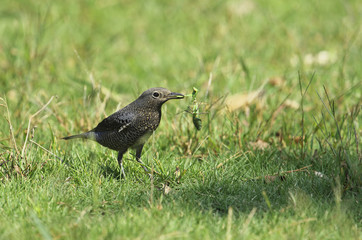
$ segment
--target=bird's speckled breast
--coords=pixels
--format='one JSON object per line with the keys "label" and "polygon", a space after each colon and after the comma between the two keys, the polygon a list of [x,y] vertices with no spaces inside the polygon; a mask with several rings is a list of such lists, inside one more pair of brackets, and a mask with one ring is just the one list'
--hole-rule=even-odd
{"label": "bird's speckled breast", "polygon": [[153,131],[149,131],[145,133],[142,137],[138,138],[136,142],[130,147],[133,149],[135,149],[139,147],[140,146],[144,145],[147,140],[148,140],[151,135],[152,135]]}

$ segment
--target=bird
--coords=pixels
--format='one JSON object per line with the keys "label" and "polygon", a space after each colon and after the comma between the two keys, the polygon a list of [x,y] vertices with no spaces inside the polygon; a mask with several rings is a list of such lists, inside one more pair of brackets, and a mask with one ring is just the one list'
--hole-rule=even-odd
{"label": "bird", "polygon": [[185,97],[183,94],[172,92],[165,88],[157,87],[155,88],[151,88],[143,92],[136,100],[102,120],[96,127],[89,131],[80,134],[64,137],[62,139],[66,140],[78,138],[91,140],[95,141],[103,146],[119,152],[117,158],[122,177],[125,178],[125,174],[122,161],[124,155],[128,149],[133,149],[136,153],[136,159],[148,174],[149,172],[141,160],[142,149],[147,140],[158,127],[161,119],[161,108],[164,103],[172,99],[181,99]]}

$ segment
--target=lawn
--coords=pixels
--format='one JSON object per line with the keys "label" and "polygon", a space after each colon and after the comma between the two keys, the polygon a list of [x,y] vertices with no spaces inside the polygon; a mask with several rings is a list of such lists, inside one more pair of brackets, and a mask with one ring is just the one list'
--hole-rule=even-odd
{"label": "lawn", "polygon": [[[362,5],[357,1],[284,1],[280,0],[188,1],[134,1],[96,0],[65,1],[3,0],[0,10],[0,239],[362,239],[362,148],[361,144],[362,56]],[[152,170],[153,178],[149,179],[131,151],[124,155],[125,179],[120,177],[116,152],[89,141],[76,140],[64,141],[62,137],[90,130],[104,118],[136,99],[146,89],[159,86],[190,96],[194,87],[199,90],[194,102],[191,97],[164,104],[161,124],[145,145],[141,159]],[[198,131],[193,123],[193,110],[197,110],[203,127]]]}

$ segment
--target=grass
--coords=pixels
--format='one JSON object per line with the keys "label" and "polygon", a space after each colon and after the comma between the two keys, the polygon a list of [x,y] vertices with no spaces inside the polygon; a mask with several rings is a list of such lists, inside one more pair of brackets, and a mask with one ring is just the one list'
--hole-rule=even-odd
{"label": "grass", "polygon": [[[0,8],[0,160],[0,239],[240,239],[360,239],[362,218],[361,195],[362,182],[360,113],[361,99],[361,4],[357,1],[284,2],[279,0],[267,1],[115,1],[18,1],[3,1]],[[197,98],[203,123],[202,131],[196,131],[190,114],[184,111],[192,105],[191,98],[178,102],[171,101],[164,106],[161,124],[144,148],[143,161],[158,173],[151,182],[130,151],[123,157],[127,179],[120,179],[116,153],[91,142],[76,141],[64,142],[60,137],[89,130],[105,117],[133,100],[144,90],[156,86],[167,87],[173,91],[190,94],[193,86],[199,89]]]}

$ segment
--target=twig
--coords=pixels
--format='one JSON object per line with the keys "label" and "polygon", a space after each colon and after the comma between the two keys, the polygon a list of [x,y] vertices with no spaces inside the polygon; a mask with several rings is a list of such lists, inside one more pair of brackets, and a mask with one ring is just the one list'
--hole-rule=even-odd
{"label": "twig", "polygon": [[210,136],[206,136],[196,148],[193,153],[192,156],[199,150],[204,143],[209,137]]}
{"label": "twig", "polygon": [[[270,177],[271,176],[279,176],[285,174],[287,174],[295,172],[300,172],[304,171],[308,168],[312,166],[312,164],[309,165],[298,169],[285,171],[279,173],[275,173],[271,175],[267,175]],[[260,176],[255,178],[249,179],[244,179],[247,180],[256,180],[264,178],[263,176]]]}
{"label": "twig", "polygon": [[244,152],[240,151],[236,153],[222,162],[218,164],[216,168],[217,168],[217,169],[221,167],[230,160],[234,159],[241,156],[242,155],[246,153]]}
{"label": "twig", "polygon": [[0,98],[0,99],[5,103],[0,105],[0,106],[4,106],[6,108],[7,112],[7,119],[9,126],[9,128],[11,139],[14,145],[15,149],[18,155],[19,151],[20,150],[18,150],[14,135],[13,127],[11,123],[10,114],[6,98]]}
{"label": "twig", "polygon": [[242,231],[245,231],[246,229],[249,225],[252,219],[256,212],[257,208],[255,207],[253,207],[253,208],[249,214],[246,220],[243,225]]}
{"label": "twig", "polygon": [[305,153],[304,140],[305,130],[304,121],[305,117],[304,110],[304,102],[305,94],[306,94],[309,87],[311,83],[312,82],[315,75],[315,71],[313,74],[303,94],[303,90],[302,85],[300,72],[298,72],[298,78],[300,90],[301,98],[301,109],[302,117],[301,122],[302,132],[301,153],[301,157],[304,161]]}
{"label": "twig", "polygon": [[[294,170],[285,171],[280,173],[279,174],[284,174],[295,172],[303,171],[307,168],[311,167],[313,165],[311,164],[309,165],[304,167]],[[279,175],[277,174],[275,174],[273,175]]]}
{"label": "twig", "polygon": [[359,153],[359,139],[358,134],[356,130],[355,126],[353,126],[354,133],[356,145],[356,152],[359,159],[360,164],[361,163],[361,159],[362,159]]}
{"label": "twig", "polygon": [[208,83],[205,95],[205,98],[208,96],[211,85],[213,79],[213,75],[211,71],[209,75]]}
{"label": "twig", "polygon": [[24,157],[24,154],[27,143],[29,136],[31,124],[32,119],[45,109],[50,103],[53,100],[54,96],[52,96],[48,102],[40,109],[37,112],[30,116],[28,123],[27,133],[26,136],[23,147],[21,154],[21,157]]}
{"label": "twig", "polygon": [[315,218],[306,218],[308,219],[303,219],[299,221],[294,222],[289,225],[293,226],[297,226],[302,224],[303,223],[307,223],[313,221],[317,221],[317,219]]}
{"label": "twig", "polygon": [[[92,84],[93,89],[96,88],[96,83],[93,75],[84,62],[76,49],[73,49],[74,52],[76,56],[82,65],[82,66],[84,69],[84,70],[88,76],[89,77],[84,79],[91,84]],[[121,102],[124,100],[124,96],[123,98],[122,95],[116,93],[112,93],[112,91],[104,86],[100,86],[102,87],[99,87],[99,91],[106,96],[105,102],[109,98],[117,102]]]}
{"label": "twig", "polygon": [[233,208],[231,207],[229,207],[228,210],[227,222],[226,237],[227,240],[231,240],[232,238],[232,234],[231,230],[232,226],[233,212]]}
{"label": "twig", "polygon": [[36,142],[30,139],[29,142],[30,142],[41,148],[43,150],[52,155],[58,159],[62,162],[63,162],[63,159],[62,159],[55,154],[51,152]]}

